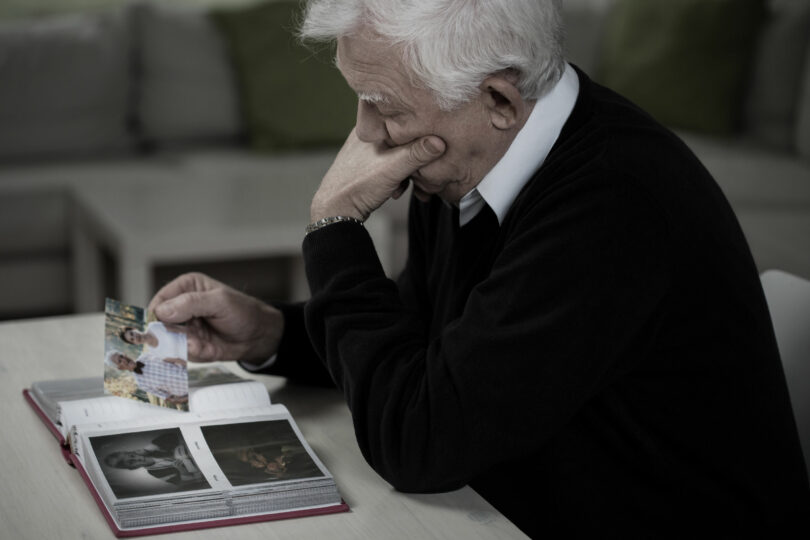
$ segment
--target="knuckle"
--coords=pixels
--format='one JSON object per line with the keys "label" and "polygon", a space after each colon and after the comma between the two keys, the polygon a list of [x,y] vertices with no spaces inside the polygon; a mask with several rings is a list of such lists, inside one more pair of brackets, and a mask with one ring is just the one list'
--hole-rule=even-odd
{"label": "knuckle", "polygon": [[218,288],[211,291],[207,294],[208,301],[214,306],[224,306],[228,303],[230,295],[230,290],[226,288]]}
{"label": "knuckle", "polygon": [[185,275],[193,285],[192,286],[193,290],[205,290],[209,278],[204,274],[200,272],[192,272]]}

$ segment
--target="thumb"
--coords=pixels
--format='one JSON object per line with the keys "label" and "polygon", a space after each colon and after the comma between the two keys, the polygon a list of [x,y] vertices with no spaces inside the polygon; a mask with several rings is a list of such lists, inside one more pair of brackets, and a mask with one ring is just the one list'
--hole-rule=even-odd
{"label": "thumb", "polygon": [[154,312],[158,319],[166,323],[184,323],[195,317],[208,317],[217,315],[217,304],[210,291],[203,292],[189,292],[181,294],[162,303],[155,307]]}
{"label": "thumb", "polygon": [[430,135],[416,140],[407,145],[396,148],[400,153],[402,170],[398,171],[401,177],[406,177],[422,167],[432,162],[442,156],[445,152],[446,146],[445,142],[440,138],[434,135]]}

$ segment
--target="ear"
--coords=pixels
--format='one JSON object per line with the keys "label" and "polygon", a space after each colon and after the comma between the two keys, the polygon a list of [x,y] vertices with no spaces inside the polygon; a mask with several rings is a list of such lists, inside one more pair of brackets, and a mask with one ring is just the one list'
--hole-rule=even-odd
{"label": "ear", "polygon": [[514,84],[505,76],[500,74],[488,77],[481,84],[482,98],[493,127],[500,130],[508,130],[523,123],[527,110],[527,104]]}

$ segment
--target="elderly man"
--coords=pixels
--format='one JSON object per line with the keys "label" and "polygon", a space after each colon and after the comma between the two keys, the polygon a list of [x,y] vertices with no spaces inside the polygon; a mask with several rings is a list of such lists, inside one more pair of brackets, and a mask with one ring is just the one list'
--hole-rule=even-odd
{"label": "elderly man", "polygon": [[106,362],[121,371],[128,371],[132,372],[138,387],[142,390],[158,397],[163,398],[168,402],[173,404],[188,403],[188,386],[187,361],[180,358],[160,358],[148,353],[141,354],[136,361],[117,351],[111,351],[107,353]]}
{"label": "elderly man", "polygon": [[[303,251],[312,297],[305,305],[270,307],[198,274],[182,276],[162,289],[150,303],[162,321],[190,321],[189,353],[195,360],[232,359],[275,373],[311,379],[326,371],[348,399],[360,449],[373,468],[399,490],[421,492],[449,490],[469,484],[529,535],[654,536],[719,532],[725,536],[774,531],[803,520],[810,494],[784,378],[757,272],[733,212],[709,174],[678,139],[629,102],[593,82],[563,59],[559,2],[534,0],[350,0],[309,2],[302,32],[304,38],[337,41],[336,65],[359,97],[356,125],[314,197]],[[386,279],[362,221],[389,198],[397,197],[412,184],[407,267],[396,283]]]}

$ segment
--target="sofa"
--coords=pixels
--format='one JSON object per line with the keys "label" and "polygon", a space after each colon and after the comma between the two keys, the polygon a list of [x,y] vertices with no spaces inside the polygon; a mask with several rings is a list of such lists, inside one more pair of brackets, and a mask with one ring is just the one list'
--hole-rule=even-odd
{"label": "sofa", "polygon": [[[338,106],[343,115],[337,122],[322,118],[323,111],[312,112],[332,130],[316,125],[303,132],[299,124],[265,125],[258,131],[253,124],[280,116],[279,110],[261,110],[251,118],[245,114],[238,70],[223,31],[211,15],[219,13],[226,24],[251,22],[252,13],[232,2],[209,2],[213,7],[199,7],[183,2],[110,2],[110,6],[79,11],[0,20],[0,254],[0,319],[75,312],[85,304],[75,291],[81,290],[74,221],[77,194],[96,181],[121,186],[162,181],[192,182],[202,177],[219,179],[223,185],[235,180],[266,179],[269,183],[280,166],[288,176],[298,167],[308,183],[320,181],[311,173],[329,163],[352,124],[354,112]],[[287,290],[297,280],[273,274],[301,271],[294,261],[247,260],[203,261],[154,269],[153,289],[179,272],[199,268],[267,300],[284,300],[303,292]],[[113,254],[105,254],[102,275],[108,295],[118,296],[119,267]],[[334,72],[329,84],[343,83],[334,67],[320,63],[314,70]],[[301,214],[301,236],[309,216]],[[195,194],[191,192],[184,204],[193,206]],[[288,196],[280,186],[276,198]],[[128,300],[143,304],[148,297]]]}
{"label": "sofa", "polygon": [[[74,237],[71,228],[75,192],[88,181],[131,182],[147,177],[192,179],[202,171],[225,182],[246,176],[271,179],[279,160],[329,160],[339,146],[339,140],[305,136],[298,145],[299,133],[275,137],[274,141],[294,141],[289,145],[256,145],[253,120],[245,115],[248,100],[240,86],[244,84],[227,39],[205,8],[165,2],[142,1],[81,12],[0,20],[0,319],[74,312],[78,304],[75,290]],[[673,126],[716,178],[736,212],[760,269],[778,268],[810,279],[810,37],[810,4],[803,0],[770,0],[767,17],[760,23],[747,74],[739,128],[729,133],[701,133]],[[570,60],[598,80],[602,80],[606,39],[615,29],[614,4],[624,0],[564,0],[564,15],[568,26],[566,46]],[[387,203],[379,212],[388,229],[376,245],[391,276],[405,263],[407,198]],[[236,279],[249,292],[271,299],[285,294],[284,290],[267,290],[271,265],[224,263],[213,268],[223,280]],[[177,269],[155,269],[154,288],[170,276]],[[115,295],[115,274],[108,271],[109,292]],[[326,119],[332,138],[339,120]],[[302,229],[309,216],[301,216]]]}

